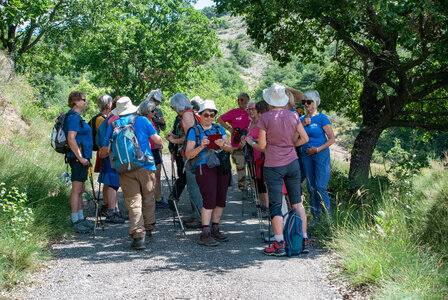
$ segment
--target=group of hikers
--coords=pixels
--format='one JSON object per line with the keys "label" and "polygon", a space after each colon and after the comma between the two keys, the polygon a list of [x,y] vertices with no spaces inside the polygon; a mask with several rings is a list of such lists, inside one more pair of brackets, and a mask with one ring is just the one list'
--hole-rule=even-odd
{"label": "group of hikers", "polygon": [[[76,232],[87,233],[93,230],[95,224],[84,217],[83,209],[83,195],[93,153],[97,149],[95,171],[99,172],[98,181],[103,184],[102,194],[107,212],[106,222],[124,224],[125,220],[117,205],[117,191],[121,187],[129,221],[129,235],[133,240],[130,248],[138,250],[144,249],[156,224],[155,208],[166,208],[176,211],[181,195],[186,186],[191,204],[191,217],[184,221],[187,228],[201,228],[199,245],[216,246],[221,242],[226,242],[230,239],[220,228],[220,220],[226,205],[227,191],[232,179],[231,173],[230,154],[237,170],[237,185],[243,195],[248,189],[245,168],[248,159],[254,164],[251,176],[259,198],[263,215],[271,218],[273,233],[273,243],[263,251],[267,255],[286,256],[283,232],[283,215],[282,210],[283,194],[287,193],[290,207],[296,211],[302,222],[303,238],[302,249],[306,251],[307,237],[307,218],[300,184],[305,180],[310,194],[310,204],[313,222],[318,222],[322,211],[331,216],[330,203],[327,187],[330,175],[330,154],[329,147],[334,141],[334,135],[328,117],[317,111],[321,100],[318,91],[303,92],[274,83],[270,88],[263,90],[263,101],[250,101],[247,93],[238,94],[238,107],[218,116],[218,110],[213,100],[203,100],[197,96],[190,100],[184,93],[177,93],[170,100],[170,106],[177,114],[171,131],[165,135],[172,161],[177,167],[177,176],[166,202],[161,194],[162,144],[161,132],[167,128],[162,111],[157,107],[162,101],[162,91],[154,89],[139,106],[133,105],[129,97],[102,95],[97,100],[100,113],[87,124],[80,115],[86,109],[86,94],[79,91],[71,92],[68,99],[69,110],[63,128],[69,148],[65,157],[71,168],[72,191],[70,197],[72,224]],[[302,117],[296,107],[301,102],[306,110]],[[128,155],[130,141],[136,152],[132,155]],[[121,149],[123,139],[125,150]],[[121,156],[134,156],[129,159]]]}

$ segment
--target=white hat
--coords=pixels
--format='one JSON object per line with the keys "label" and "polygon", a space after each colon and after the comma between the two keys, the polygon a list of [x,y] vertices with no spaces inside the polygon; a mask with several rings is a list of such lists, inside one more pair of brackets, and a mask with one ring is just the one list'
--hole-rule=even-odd
{"label": "white hat", "polygon": [[282,107],[288,104],[289,98],[286,94],[285,91],[285,87],[276,83],[275,83],[268,89],[264,89],[263,92],[263,99],[270,105],[276,107]]}
{"label": "white hat", "polygon": [[111,112],[115,115],[122,116],[134,113],[138,110],[138,107],[133,105],[131,99],[128,97],[121,97],[116,103],[116,108]]}
{"label": "white hat", "polygon": [[191,98],[190,102],[192,101],[196,101],[199,105],[204,101],[200,96],[196,96],[192,98]]}
{"label": "white hat", "polygon": [[159,102],[162,102],[162,93],[160,89],[155,89],[157,90],[152,90],[148,96],[145,100],[150,100],[153,96],[155,100]]}
{"label": "white hat", "polygon": [[217,112],[218,114],[218,110],[216,108],[214,101],[210,100],[205,100],[200,104],[200,108],[198,112],[199,113],[203,112],[205,110],[214,110],[216,114]]}

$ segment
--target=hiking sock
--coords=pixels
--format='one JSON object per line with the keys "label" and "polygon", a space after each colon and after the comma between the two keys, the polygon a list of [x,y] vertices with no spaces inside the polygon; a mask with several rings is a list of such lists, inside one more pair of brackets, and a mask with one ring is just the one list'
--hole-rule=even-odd
{"label": "hiking sock", "polygon": [[108,209],[108,215],[110,216],[114,215],[115,212],[114,209]]}
{"label": "hiking sock", "polygon": [[210,231],[210,226],[208,225],[202,225],[202,232]]}
{"label": "hiking sock", "polygon": [[219,228],[219,223],[212,223],[212,227],[213,229],[218,228]]}
{"label": "hiking sock", "polygon": [[72,223],[76,223],[79,219],[78,217],[78,213],[71,213]]}
{"label": "hiking sock", "polygon": [[78,219],[80,220],[84,220],[85,218],[83,214],[83,209],[79,209],[81,210],[78,210]]}
{"label": "hiking sock", "polygon": [[308,238],[307,233],[303,233],[303,238]]}
{"label": "hiking sock", "polygon": [[280,242],[284,241],[284,237],[283,234],[279,234],[281,235],[274,235],[274,237],[275,241]]}

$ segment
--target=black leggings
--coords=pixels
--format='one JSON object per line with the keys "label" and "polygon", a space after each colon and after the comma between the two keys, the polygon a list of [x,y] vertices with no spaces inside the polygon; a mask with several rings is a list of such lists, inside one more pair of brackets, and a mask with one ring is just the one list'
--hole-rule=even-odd
{"label": "black leggings", "polygon": [[183,169],[184,169],[184,163],[182,155],[176,155],[175,161],[176,161],[177,170],[178,176],[174,185],[174,189],[172,194],[175,199],[179,200],[180,197],[186,185],[186,174]]}

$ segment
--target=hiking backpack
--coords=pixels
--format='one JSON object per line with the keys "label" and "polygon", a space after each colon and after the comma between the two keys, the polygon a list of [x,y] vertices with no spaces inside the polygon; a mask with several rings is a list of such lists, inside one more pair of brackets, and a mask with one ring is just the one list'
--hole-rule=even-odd
{"label": "hiking backpack", "polygon": [[288,256],[292,256],[299,255],[302,251],[303,234],[302,229],[302,221],[300,217],[294,209],[292,209],[282,217],[286,218],[283,233],[285,241],[285,249]]}
{"label": "hiking backpack", "polygon": [[106,135],[108,125],[112,122],[119,118],[118,116],[110,114],[103,122],[102,122],[97,131],[94,139],[94,143],[98,148],[99,149],[103,146],[102,144]]}
{"label": "hiking backpack", "polygon": [[99,116],[102,116],[105,120],[106,118],[107,117],[100,113],[99,113],[93,117],[92,118],[88,123],[90,125],[92,132],[92,138],[94,142],[93,145],[93,151],[98,151],[99,149],[98,145],[96,142],[97,129],[96,128],[96,121]]}
{"label": "hiking backpack", "polygon": [[[69,115],[76,114],[73,112],[67,112],[69,113],[64,113],[59,116],[56,120],[52,131],[51,138],[51,145],[57,153],[66,154],[70,152],[71,151],[67,138],[64,128],[66,123],[66,121]],[[82,118],[80,118],[80,123],[81,127],[83,127]]]}
{"label": "hiking backpack", "polygon": [[116,169],[119,174],[124,173],[139,169],[144,166],[154,162],[153,158],[143,153],[139,144],[134,127],[135,122],[138,116],[136,115],[131,115],[129,123],[120,127],[115,120],[111,123],[113,131],[109,144],[112,151],[112,166]]}

